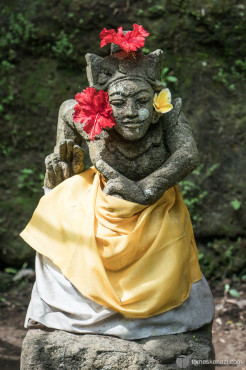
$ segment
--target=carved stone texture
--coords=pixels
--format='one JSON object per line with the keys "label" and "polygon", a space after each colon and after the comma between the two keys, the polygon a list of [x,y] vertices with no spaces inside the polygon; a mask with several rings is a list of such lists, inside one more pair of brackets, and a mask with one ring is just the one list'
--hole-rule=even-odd
{"label": "carved stone texture", "polygon": [[[162,53],[160,49],[146,56],[140,53],[128,54],[121,52],[102,58],[93,54],[86,54],[88,83],[97,90],[103,89],[108,92],[109,102],[112,108],[115,124],[113,128],[104,130],[93,140],[83,131],[83,124],[73,121],[73,108],[77,101],[70,100],[63,103],[59,112],[56,146],[54,152],[46,158],[46,169],[45,186],[53,188],[67,178],[87,168],[87,163],[92,163],[107,181],[104,190],[106,194],[122,198],[134,202],[148,205],[158,200],[166,190],[176,184],[195,169],[199,161],[197,150],[189,125],[181,110],[181,99],[174,99],[173,103],[174,109],[165,115],[158,114],[153,107],[154,94],[159,92],[163,87],[160,79],[160,67],[162,63]],[[84,152],[85,167],[79,162],[83,156],[79,150]],[[73,155],[66,155],[73,146]]]}
{"label": "carved stone texture", "polygon": [[192,363],[192,360],[199,360],[210,361],[214,360],[214,351],[211,339],[211,326],[206,326],[198,330],[190,332],[143,339],[135,341],[128,341],[109,336],[89,335],[77,335],[62,331],[47,331],[39,329],[33,329],[29,330],[24,340],[21,359],[21,370],[53,370],[57,369],[76,370],[108,370],[112,369],[117,370],[171,370],[183,368],[189,369],[202,369],[213,370],[215,365],[199,365]]}

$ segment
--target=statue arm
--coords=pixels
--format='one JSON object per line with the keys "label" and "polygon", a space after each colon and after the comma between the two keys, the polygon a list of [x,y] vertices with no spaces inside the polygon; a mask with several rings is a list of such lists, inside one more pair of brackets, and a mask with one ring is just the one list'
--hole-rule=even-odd
{"label": "statue arm", "polygon": [[68,100],[62,104],[59,110],[57,129],[57,133],[56,144],[54,148],[54,152],[47,156],[45,160],[46,170],[44,186],[48,188],[53,188],[66,179],[83,171],[84,167],[83,159],[84,157],[84,151],[81,147],[82,143],[82,138],[76,129],[73,120],[72,114],[76,100]]}
{"label": "statue arm", "polygon": [[181,99],[176,99],[174,110],[169,116],[164,125],[164,130],[165,144],[169,150],[170,156],[160,168],[144,179],[140,181],[142,188],[148,197],[148,192],[151,200],[160,198],[165,191],[179,182],[193,171],[199,165],[199,157],[197,147],[192,134],[188,121],[182,112],[180,112],[181,108]]}
{"label": "statue arm", "polygon": [[165,117],[164,126],[165,138],[165,142],[170,154],[169,158],[164,162],[162,166],[145,178],[139,181],[133,181],[127,178],[108,165],[108,164],[101,160],[96,163],[96,167],[108,180],[104,189],[104,193],[123,198],[130,201],[142,204],[152,204],[160,198],[164,193],[168,189],[179,182],[196,168],[199,162],[199,158],[197,148],[188,123],[184,115],[180,113],[181,105],[181,99],[175,99],[173,111]]}

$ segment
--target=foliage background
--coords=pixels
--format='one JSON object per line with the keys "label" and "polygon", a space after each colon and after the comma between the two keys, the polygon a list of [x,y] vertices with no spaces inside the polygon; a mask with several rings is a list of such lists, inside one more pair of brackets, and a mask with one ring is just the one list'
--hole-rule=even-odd
{"label": "foliage background", "polygon": [[100,49],[99,34],[103,27],[116,28],[121,25],[126,29],[132,29],[132,23],[142,24],[150,33],[145,45],[145,53],[160,48],[165,52],[162,78],[172,91],[173,97],[182,96],[183,108],[191,124],[201,157],[201,166],[187,179],[181,185],[182,192],[191,214],[199,250],[199,256],[203,271],[210,281],[216,281],[225,277],[245,278],[246,214],[245,210],[246,192],[245,181],[246,155],[246,107],[245,103],[246,43],[245,1],[227,0],[170,0],[100,1],[86,0],[3,0],[0,6],[0,47],[1,65],[0,78],[1,160],[0,164],[1,174],[0,246],[1,268],[12,267],[19,268],[26,262],[33,266],[33,251],[17,236],[29,219],[41,196],[45,156],[52,152],[55,141],[58,109],[63,101],[70,98],[87,86],[84,54],[91,52],[104,56],[108,53],[108,48]]}

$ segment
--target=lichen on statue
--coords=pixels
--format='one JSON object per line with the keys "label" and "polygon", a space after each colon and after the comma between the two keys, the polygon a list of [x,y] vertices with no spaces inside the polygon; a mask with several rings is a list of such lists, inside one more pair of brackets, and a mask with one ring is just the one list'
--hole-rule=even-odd
{"label": "lichen on statue", "polygon": [[[69,100],[63,103],[59,111],[56,146],[53,153],[46,158],[45,188],[54,189],[44,196],[22,236],[38,253],[39,276],[46,276],[48,269],[55,276],[59,270],[59,281],[65,279],[78,290],[76,299],[88,299],[104,308],[109,329],[96,328],[95,324],[89,325],[82,319],[76,324],[77,317],[68,312],[70,319],[69,329],[64,326],[37,316],[33,302],[26,317],[38,321],[43,320],[42,324],[59,329],[81,332],[112,334],[129,339],[150,336],[154,323],[151,318],[159,316],[160,322],[158,335],[192,330],[212,321],[213,313],[211,294],[199,267],[197,252],[189,215],[176,184],[194,170],[199,162],[197,148],[188,123],[181,110],[182,101],[179,97],[171,101],[171,95],[160,80],[163,53],[160,49],[145,56],[141,51],[123,51],[119,45],[112,44],[110,55],[104,58],[91,54],[86,54],[88,80],[90,87],[76,95],[76,100]],[[198,297],[201,305],[193,311],[195,316],[202,306],[207,304],[208,308],[202,319],[189,321],[187,316]],[[129,318],[145,329],[133,335],[127,321]],[[173,322],[173,327],[167,329],[167,317]],[[117,38],[113,32],[108,34],[104,29],[106,36]],[[118,314],[116,321],[112,321],[111,315]],[[60,302],[60,312],[67,312]],[[138,319],[147,319],[144,324],[139,324]],[[125,330],[119,329],[118,319]],[[182,323],[178,329],[176,321]],[[119,32],[122,41],[124,36]]]}

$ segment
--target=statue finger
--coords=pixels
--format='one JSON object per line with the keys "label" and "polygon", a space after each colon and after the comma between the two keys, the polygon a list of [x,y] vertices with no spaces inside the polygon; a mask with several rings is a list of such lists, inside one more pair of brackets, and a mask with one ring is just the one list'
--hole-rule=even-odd
{"label": "statue finger", "polygon": [[59,165],[61,169],[62,173],[63,180],[67,179],[68,178],[72,175],[70,169],[70,165],[68,163],[64,162],[59,162]]}
{"label": "statue finger", "polygon": [[48,168],[47,167],[46,171],[44,183],[44,186],[48,188],[53,189],[56,185],[56,183],[54,171],[52,166]]}
{"label": "statue finger", "polygon": [[107,194],[121,199],[124,199],[124,197],[118,193],[112,192],[111,194]]}
{"label": "statue finger", "polygon": [[66,160],[69,164],[72,160],[73,150],[74,141],[72,140],[66,140],[67,151],[66,154]]}
{"label": "statue finger", "polygon": [[49,183],[48,175],[47,171],[46,171],[44,179],[44,187],[47,188],[51,188],[50,181]]}
{"label": "statue finger", "polygon": [[45,157],[45,167],[48,168],[51,166],[52,166],[52,161],[54,157],[54,153],[53,153],[49,154],[49,155]]}
{"label": "statue finger", "polygon": [[124,191],[122,185],[119,181],[115,180],[109,180],[106,184],[104,190],[103,190],[105,194],[109,195],[113,195],[118,194],[122,196],[123,195],[122,192]]}
{"label": "statue finger", "polygon": [[65,161],[66,160],[67,152],[67,146],[65,141],[63,141],[59,144],[58,151],[58,157],[61,161]]}
{"label": "statue finger", "polygon": [[72,170],[73,174],[77,174],[82,172],[84,168],[83,160],[84,156],[84,152],[82,148],[80,146],[76,145],[74,145],[73,150],[73,151]]}
{"label": "statue finger", "polygon": [[106,185],[103,191],[106,195],[108,195],[116,197],[121,199],[125,199],[124,188],[120,182],[116,180],[109,180]]}
{"label": "statue finger", "polygon": [[54,172],[55,177],[56,185],[60,184],[63,180],[63,176],[61,166],[60,168],[60,164],[57,159],[56,157],[52,162],[52,164]]}
{"label": "statue finger", "polygon": [[141,190],[132,182],[133,183],[127,185],[125,182],[118,179],[112,179],[114,180],[109,180],[106,184],[104,189],[103,192],[108,195],[114,196],[131,201],[136,203],[145,204],[143,194]]}

